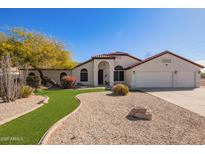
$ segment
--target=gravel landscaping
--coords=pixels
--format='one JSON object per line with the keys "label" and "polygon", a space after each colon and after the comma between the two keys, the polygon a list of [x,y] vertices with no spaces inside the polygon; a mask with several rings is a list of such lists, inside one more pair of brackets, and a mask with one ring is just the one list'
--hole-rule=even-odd
{"label": "gravel landscaping", "polygon": [[0,125],[4,123],[13,119],[13,117],[20,115],[23,113],[27,113],[26,112],[38,107],[38,106],[43,105],[38,103],[42,101],[46,98],[42,96],[35,96],[37,95],[26,98],[19,99],[13,102],[7,103],[0,103]]}
{"label": "gravel landscaping", "polygon": [[[46,144],[205,144],[205,118],[199,115],[150,95],[145,93],[137,92],[131,92],[126,96],[114,96],[110,95],[110,92],[103,92],[99,93],[93,93],[83,94],[76,96],[81,100],[81,104],[77,110],[63,121],[54,131],[49,137]],[[145,106],[151,109],[153,116],[151,121],[135,120],[129,120],[127,116],[130,110],[136,106]]]}

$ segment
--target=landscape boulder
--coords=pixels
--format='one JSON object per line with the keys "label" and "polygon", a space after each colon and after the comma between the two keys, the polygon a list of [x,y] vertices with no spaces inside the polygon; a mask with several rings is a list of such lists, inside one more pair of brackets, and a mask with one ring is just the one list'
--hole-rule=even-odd
{"label": "landscape boulder", "polygon": [[128,115],[130,117],[133,119],[150,120],[152,120],[152,115],[151,110],[146,107],[143,107],[137,106],[131,110]]}

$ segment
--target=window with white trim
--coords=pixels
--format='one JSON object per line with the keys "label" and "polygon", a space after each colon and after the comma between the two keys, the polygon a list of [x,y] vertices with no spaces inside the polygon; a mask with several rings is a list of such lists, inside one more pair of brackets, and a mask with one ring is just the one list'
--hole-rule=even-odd
{"label": "window with white trim", "polygon": [[114,72],[114,81],[124,81],[124,70],[122,66],[119,65],[115,67]]}
{"label": "window with white trim", "polygon": [[80,73],[80,81],[83,82],[87,82],[88,80],[88,73],[87,69],[82,69]]}

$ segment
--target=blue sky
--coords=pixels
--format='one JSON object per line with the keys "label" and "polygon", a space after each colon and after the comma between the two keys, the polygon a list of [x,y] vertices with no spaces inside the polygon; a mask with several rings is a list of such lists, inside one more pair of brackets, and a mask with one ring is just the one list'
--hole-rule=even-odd
{"label": "blue sky", "polygon": [[164,50],[170,50],[178,54],[186,57],[195,61],[201,60],[205,60],[205,9],[0,9],[0,27],[2,28],[8,26],[23,27],[40,31],[53,36],[62,41],[65,42],[67,49],[71,51],[74,59],[79,62],[89,59],[91,56],[102,53],[107,53],[115,51],[123,51],[142,59],[160,52]]}

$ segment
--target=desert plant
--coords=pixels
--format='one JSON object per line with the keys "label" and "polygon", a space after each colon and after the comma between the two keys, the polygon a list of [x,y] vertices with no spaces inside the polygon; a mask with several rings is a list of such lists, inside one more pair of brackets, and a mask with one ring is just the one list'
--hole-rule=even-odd
{"label": "desert plant", "polygon": [[40,86],[41,82],[41,78],[38,76],[28,76],[26,79],[27,86],[28,85],[32,87],[36,87],[35,88]]}
{"label": "desert plant", "polygon": [[203,78],[205,78],[205,73],[201,73],[201,78],[205,79]]}
{"label": "desert plant", "polygon": [[113,94],[123,96],[128,94],[129,90],[128,86],[126,85],[121,84],[117,84],[113,86],[112,90]]}
{"label": "desert plant", "polygon": [[75,82],[76,82],[76,78],[72,76],[64,76],[61,80],[61,86],[64,88],[74,88]]}
{"label": "desert plant", "polygon": [[23,98],[27,98],[33,94],[34,90],[32,87],[28,86],[25,86],[21,87],[21,88],[20,92],[21,90],[20,94],[22,95],[19,95]]}
{"label": "desert plant", "polygon": [[17,62],[13,63],[11,57],[10,59],[10,55],[6,55],[1,57],[0,67],[0,83],[1,95],[1,99],[5,102],[15,101],[16,99],[20,97],[20,90],[23,85],[24,85],[25,81],[25,72],[20,71],[19,69],[20,67],[18,63]]}

